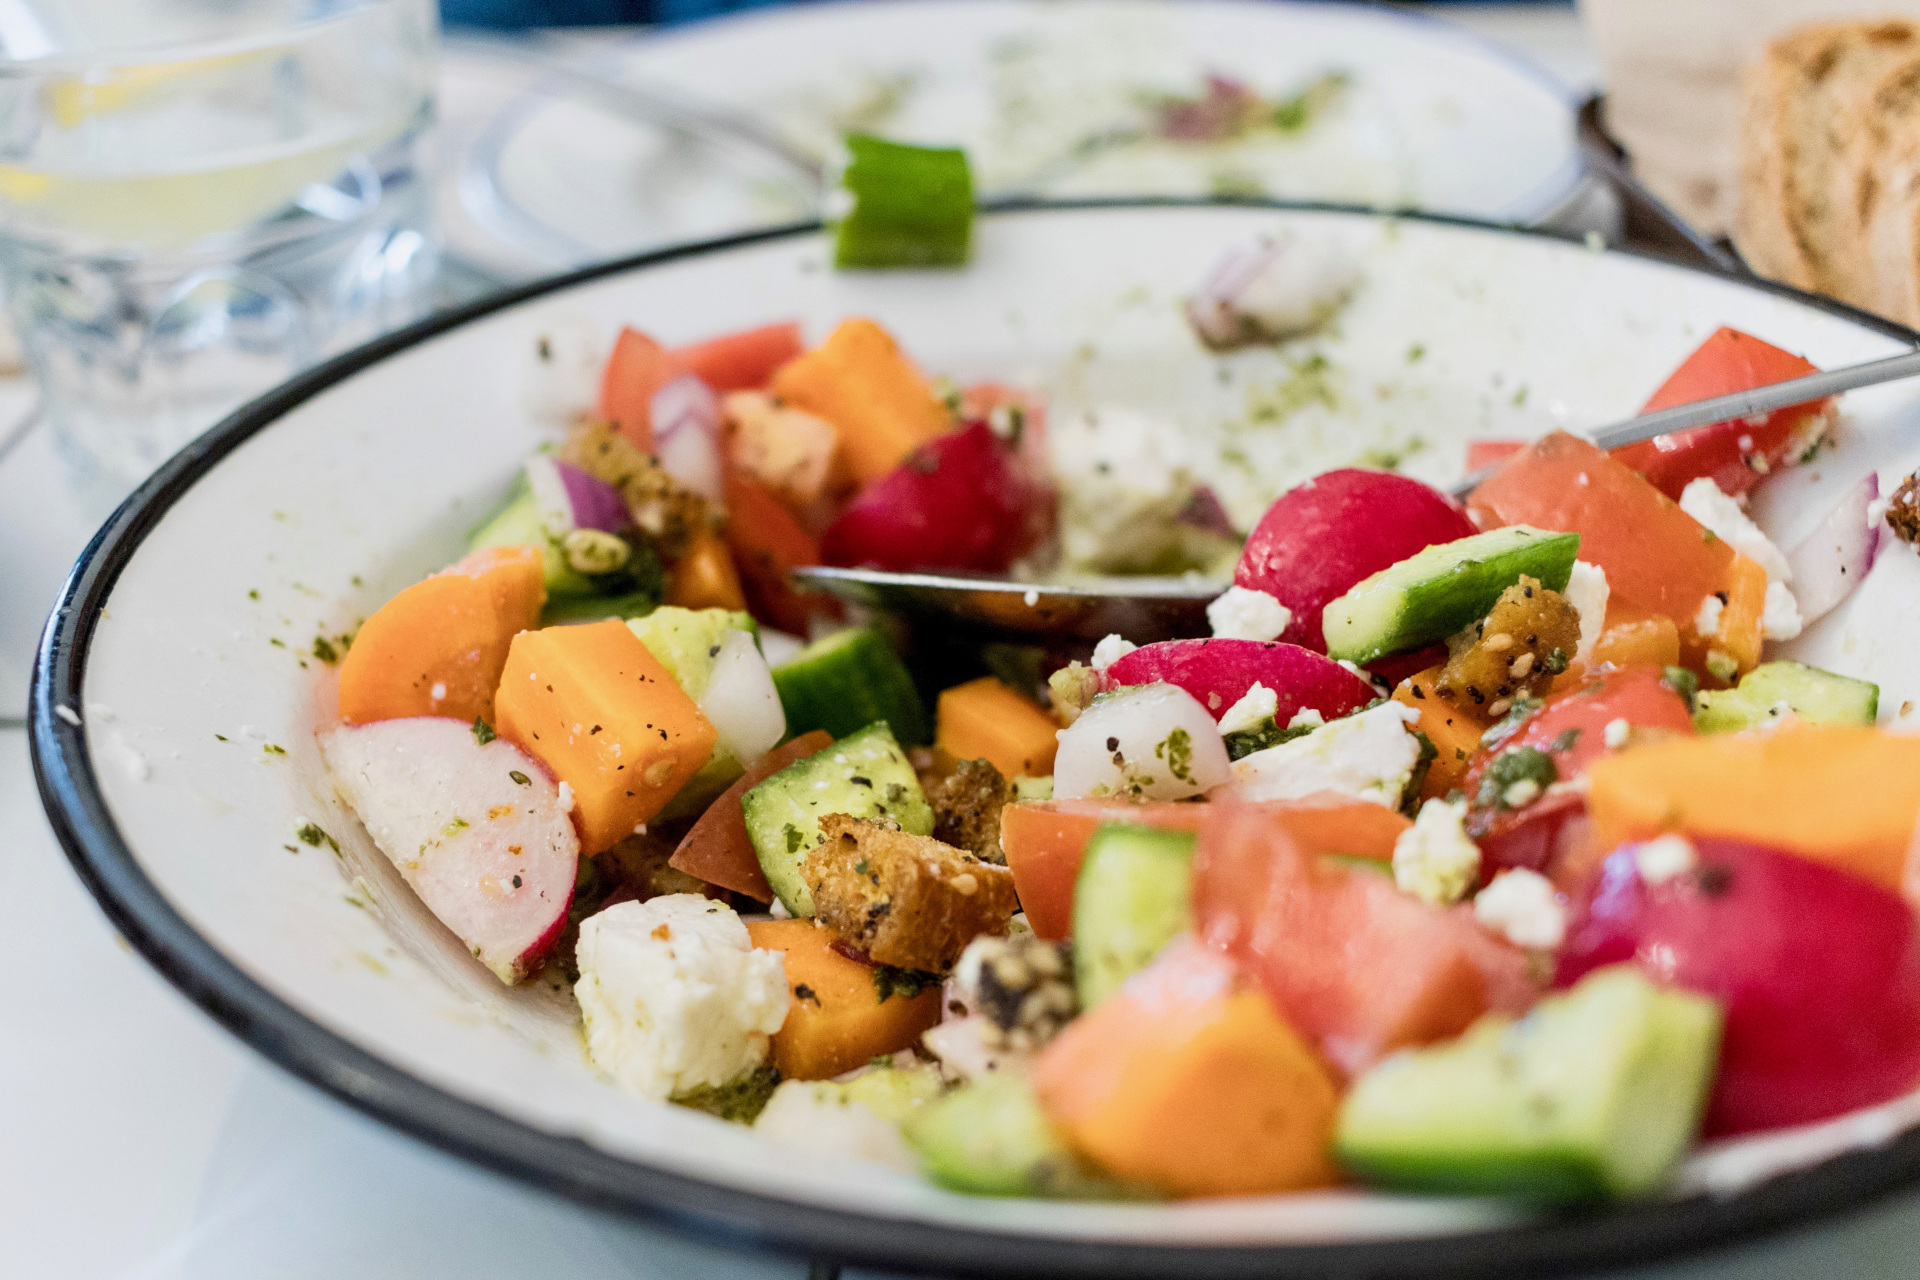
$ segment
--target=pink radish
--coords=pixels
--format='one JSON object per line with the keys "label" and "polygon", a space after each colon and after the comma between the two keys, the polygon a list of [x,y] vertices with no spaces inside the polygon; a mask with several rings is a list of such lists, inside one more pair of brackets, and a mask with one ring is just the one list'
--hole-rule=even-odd
{"label": "pink radish", "polygon": [[1838,503],[1787,556],[1794,591],[1803,624],[1810,624],[1842,603],[1866,576],[1876,559],[1882,535],[1879,521],[1870,517],[1870,509],[1880,495],[1876,471],[1847,489]]}
{"label": "pink radish", "polygon": [[1379,696],[1367,681],[1322,655],[1290,643],[1217,638],[1164,641],[1136,648],[1111,664],[1104,673],[1107,688],[1165,682],[1184,688],[1217,720],[1257,683],[1275,692],[1278,704],[1275,718],[1283,727],[1302,709],[1312,709],[1330,721],[1365,706]]}
{"label": "pink radish", "polygon": [[1905,1093],[1920,1082],[1920,933],[1913,911],[1897,894],[1829,866],[1737,841],[1673,837],[1623,846],[1610,855],[1574,916],[1555,979],[1561,987],[1604,965],[1632,959],[1652,977],[1721,1000],[1727,1013],[1719,1076],[1705,1123],[1708,1134],[1732,1134],[1817,1121]]}
{"label": "pink radish", "polygon": [[1271,506],[1250,534],[1235,574],[1235,585],[1267,592],[1292,611],[1292,622],[1280,639],[1323,653],[1322,614],[1326,605],[1364,579],[1432,545],[1458,540],[1477,532],[1462,508],[1441,492],[1421,482],[1386,472],[1350,468],[1327,472],[1288,491]]}
{"label": "pink radish", "polygon": [[594,476],[542,454],[529,458],[525,465],[525,474],[543,525],[550,537],[559,538],[576,529],[589,529],[615,533],[632,523],[626,503],[617,489]]}
{"label": "pink radish", "polygon": [[579,844],[562,790],[539,763],[503,738],[480,744],[470,724],[443,717],[415,717],[336,727],[320,733],[318,742],[337,789],[421,900],[500,980],[511,985],[532,974],[563,928],[575,884]]}

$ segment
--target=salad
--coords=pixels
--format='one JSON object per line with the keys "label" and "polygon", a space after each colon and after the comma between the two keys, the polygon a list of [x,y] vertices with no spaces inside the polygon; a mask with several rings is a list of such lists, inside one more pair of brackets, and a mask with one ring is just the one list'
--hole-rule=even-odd
{"label": "salad", "polygon": [[[893,1165],[958,1191],[1007,1196],[1178,1198],[1285,1192],[1343,1184],[1560,1203],[1658,1192],[1696,1141],[1806,1124],[1902,1095],[1920,1083],[1920,945],[1908,858],[1920,805],[1920,739],[1879,729],[1876,686],[1768,652],[1839,605],[1886,546],[1920,531],[1914,480],[1884,503],[1868,475],[1804,543],[1782,550],[1745,515],[1745,494],[1821,448],[1834,406],[1814,403],[1606,454],[1572,435],[1475,443],[1467,465],[1498,467],[1464,502],[1392,471],[1336,468],[1285,492],[1245,536],[1180,510],[1162,516],[1238,549],[1206,637],[1006,657],[898,647],[888,630],[788,581],[809,563],[1002,571],[1046,562],[1061,503],[1039,398],[1010,387],[931,382],[877,321],[852,317],[812,347],[785,322],[680,348],[625,330],[603,370],[596,409],[527,463],[462,560],[396,594],[363,623],[338,663],[339,717],[319,737],[336,789],[421,900],[503,984],[562,979],[577,998],[587,1057],[616,1087],[751,1125],[768,1140]],[[1649,408],[1781,380],[1812,367],[1755,337],[1723,328],[1684,360]],[[1238,313],[1274,255],[1259,249],[1210,283],[1193,318],[1209,344],[1275,336],[1274,311]]]}

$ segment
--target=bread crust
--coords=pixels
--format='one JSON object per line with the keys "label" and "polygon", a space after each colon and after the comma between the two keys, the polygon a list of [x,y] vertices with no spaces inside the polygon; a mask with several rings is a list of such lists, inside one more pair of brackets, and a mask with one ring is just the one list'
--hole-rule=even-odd
{"label": "bread crust", "polygon": [[1872,306],[1865,294],[1877,295],[1864,245],[1865,219],[1859,214],[1863,176],[1878,172],[1874,153],[1865,149],[1876,90],[1920,53],[1920,25],[1895,19],[1870,22],[1826,23],[1799,28],[1771,42],[1744,76],[1740,198],[1734,233],[1735,244],[1756,273]]}

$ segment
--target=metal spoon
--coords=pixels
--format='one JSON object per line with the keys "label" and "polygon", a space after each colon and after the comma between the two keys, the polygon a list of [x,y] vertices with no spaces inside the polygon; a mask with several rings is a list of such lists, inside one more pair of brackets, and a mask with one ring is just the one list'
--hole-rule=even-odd
{"label": "metal spoon", "polygon": [[[853,602],[911,618],[938,621],[960,629],[1040,640],[1094,641],[1115,632],[1137,643],[1209,634],[1205,606],[1229,584],[1196,576],[1090,578],[1069,584],[1034,584],[955,572],[900,573],[880,570],[807,566],[794,569],[794,580]],[[1756,415],[1872,385],[1920,376],[1920,349],[1885,358],[1647,414],[1591,430],[1585,436],[1601,449],[1612,449],[1709,424]],[[1464,497],[1495,469],[1471,473],[1450,488],[1455,497]]]}

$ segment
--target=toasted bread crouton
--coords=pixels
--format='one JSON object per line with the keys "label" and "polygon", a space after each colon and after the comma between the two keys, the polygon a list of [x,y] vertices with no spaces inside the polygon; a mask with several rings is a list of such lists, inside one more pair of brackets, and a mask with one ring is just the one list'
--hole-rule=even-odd
{"label": "toasted bread crouton", "polygon": [[1488,616],[1449,639],[1450,657],[1433,689],[1441,699],[1496,719],[1506,714],[1517,697],[1542,695],[1558,673],[1564,671],[1579,645],[1579,615],[1563,594],[1547,588],[1534,578],[1525,575],[1501,594]]}
{"label": "toasted bread crouton", "polygon": [[959,760],[951,772],[923,782],[923,789],[934,814],[933,837],[995,865],[1005,865],[1005,858],[1000,846],[1000,814],[1005,805],[1015,800],[1014,788],[991,762],[982,760]]}
{"label": "toasted bread crouton", "polygon": [[817,921],[880,964],[932,972],[948,971],[973,937],[1004,932],[1019,904],[1011,873],[940,841],[908,833],[891,823],[831,815],[820,820],[823,841],[809,853],[802,872],[812,894]]}

